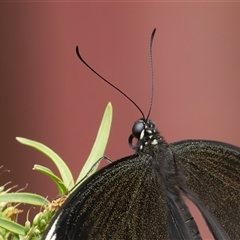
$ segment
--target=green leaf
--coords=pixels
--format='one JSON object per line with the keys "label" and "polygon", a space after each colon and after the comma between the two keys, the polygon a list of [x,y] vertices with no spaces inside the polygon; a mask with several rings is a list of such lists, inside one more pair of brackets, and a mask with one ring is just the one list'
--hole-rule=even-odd
{"label": "green leaf", "polygon": [[17,234],[24,236],[25,234],[24,227],[21,225],[15,222],[5,219],[0,217],[0,227],[6,229],[11,232]]}
{"label": "green leaf", "polygon": [[106,108],[100,125],[96,139],[89,156],[81,171],[77,180],[77,182],[81,181],[84,177],[89,176],[96,171],[100,162],[101,161],[97,162],[104,154],[107,143],[108,140],[111,127],[112,117],[112,112],[113,112],[111,103],[109,102]]}
{"label": "green leaf", "polygon": [[20,193],[11,193],[1,194],[0,197],[0,202],[7,202],[18,203],[16,202],[30,204],[37,206],[41,206],[49,204],[49,201],[45,198],[39,195],[30,193],[18,192]]}
{"label": "green leaf", "polygon": [[49,168],[39,165],[35,164],[33,169],[46,175],[52,179],[56,184],[57,185],[59,194],[62,195],[69,191],[68,190],[67,188],[59,177],[54,174]]}
{"label": "green leaf", "polygon": [[64,161],[60,158],[58,154],[57,154],[52,150],[48,147],[41,143],[28,139],[20,137],[16,137],[16,140],[23,144],[27,145],[34,148],[38,150],[44,154],[51,159],[58,169],[65,185],[66,187],[70,189],[74,186],[74,182],[73,177],[68,167]]}

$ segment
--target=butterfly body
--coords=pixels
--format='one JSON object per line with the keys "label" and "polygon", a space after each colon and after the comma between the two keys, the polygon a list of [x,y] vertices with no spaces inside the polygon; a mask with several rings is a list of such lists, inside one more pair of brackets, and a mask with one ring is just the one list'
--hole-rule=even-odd
{"label": "butterfly body", "polygon": [[[168,144],[158,131],[153,121],[149,120],[153,98],[152,94],[149,112],[146,118],[136,103],[123,92],[99,74],[82,59],[77,46],[76,51],[79,58],[88,68],[128,99],[139,110],[143,117],[134,123],[129,140],[130,147],[134,150],[135,154],[117,160],[98,171],[76,187],[65,202],[54,216],[45,233],[42,240],[158,240],[166,239],[173,240],[201,240],[202,237],[195,220],[186,203],[186,199],[190,200],[198,209],[202,215],[209,230],[215,240],[240,240],[240,148],[226,143],[204,140],[186,140]],[[150,52],[152,60],[152,42],[156,29],[154,29],[151,36],[150,47]],[[132,143],[136,138],[136,145]]]}

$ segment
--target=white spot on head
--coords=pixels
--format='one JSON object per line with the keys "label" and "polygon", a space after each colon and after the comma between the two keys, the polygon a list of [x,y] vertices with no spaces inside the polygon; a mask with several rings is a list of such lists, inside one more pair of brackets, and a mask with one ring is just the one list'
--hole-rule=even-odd
{"label": "white spot on head", "polygon": [[140,135],[140,140],[143,139],[145,133],[145,129],[144,131],[143,129]]}
{"label": "white spot on head", "polygon": [[153,145],[157,145],[158,143],[159,142],[155,139],[150,143]]}

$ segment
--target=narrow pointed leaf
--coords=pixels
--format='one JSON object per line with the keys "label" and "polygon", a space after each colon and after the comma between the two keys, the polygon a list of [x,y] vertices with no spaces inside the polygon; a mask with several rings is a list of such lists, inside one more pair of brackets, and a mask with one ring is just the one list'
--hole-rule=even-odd
{"label": "narrow pointed leaf", "polygon": [[17,203],[15,202],[30,204],[37,206],[42,206],[50,203],[49,202],[46,198],[45,198],[39,195],[30,193],[18,192],[20,193],[13,193],[1,194],[0,197],[0,202],[10,202]]}
{"label": "narrow pointed leaf", "polygon": [[64,161],[60,158],[58,154],[57,154],[52,150],[48,147],[41,143],[28,139],[20,137],[16,137],[16,140],[23,144],[27,145],[36,149],[43,153],[48,157],[51,159],[58,169],[65,185],[66,186],[69,188],[71,188],[74,186],[74,182],[73,177],[68,167]]}
{"label": "narrow pointed leaf", "polygon": [[57,185],[59,194],[61,195],[66,194],[64,193],[68,192],[68,190],[67,186],[65,186],[61,179],[52,172],[49,168],[39,165],[35,164],[33,169],[46,175],[52,179],[56,184]]}
{"label": "narrow pointed leaf", "polygon": [[11,232],[19,235],[24,236],[25,234],[24,227],[21,225],[15,222],[0,217],[0,227],[6,229]]}
{"label": "narrow pointed leaf", "polygon": [[[111,126],[112,118],[112,112],[113,112],[111,103],[109,102],[106,108],[100,125],[96,139],[91,151],[91,152],[84,166],[83,167],[77,180],[77,182],[81,181],[88,173],[90,175],[95,172],[100,162],[96,163],[104,154],[109,136]],[[92,170],[91,171],[91,172],[88,171]]]}

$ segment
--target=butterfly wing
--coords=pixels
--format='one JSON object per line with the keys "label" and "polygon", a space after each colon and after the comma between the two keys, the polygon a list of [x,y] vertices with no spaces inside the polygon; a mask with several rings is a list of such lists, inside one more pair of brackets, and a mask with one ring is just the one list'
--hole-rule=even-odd
{"label": "butterfly wing", "polygon": [[180,167],[186,178],[185,180],[187,185],[193,193],[195,193],[200,200],[213,215],[213,216],[204,209],[203,205],[197,201],[195,197],[187,189],[184,193],[199,209],[205,219],[208,226],[213,235],[219,239],[226,239],[221,236],[222,229],[215,219],[216,217],[231,239],[240,239],[240,148],[234,146],[229,144],[214,141],[196,140],[186,140],[170,144],[178,166]]}
{"label": "butterfly wing", "polygon": [[100,170],[76,188],[56,214],[49,227],[43,239],[73,240],[80,239],[139,239],[168,239],[168,222],[166,202],[159,177],[147,160],[138,155],[134,155],[122,159],[112,163]]}

